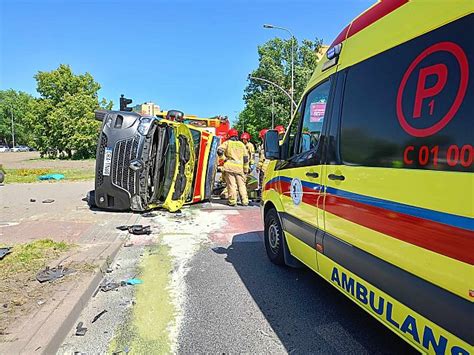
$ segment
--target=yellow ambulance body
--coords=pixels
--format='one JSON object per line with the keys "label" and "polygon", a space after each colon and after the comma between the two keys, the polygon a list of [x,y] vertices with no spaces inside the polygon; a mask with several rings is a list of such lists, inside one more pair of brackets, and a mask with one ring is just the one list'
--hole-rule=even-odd
{"label": "yellow ambulance body", "polygon": [[292,265],[303,263],[324,278],[374,317],[422,352],[441,354],[474,354],[474,177],[473,170],[474,148],[474,1],[422,1],[392,0],[378,2],[354,20],[341,32],[318,65],[305,91],[283,141],[279,145],[277,131],[269,131],[266,136],[266,155],[271,161],[265,174],[262,209],[265,226],[265,243],[267,254],[274,263]]}

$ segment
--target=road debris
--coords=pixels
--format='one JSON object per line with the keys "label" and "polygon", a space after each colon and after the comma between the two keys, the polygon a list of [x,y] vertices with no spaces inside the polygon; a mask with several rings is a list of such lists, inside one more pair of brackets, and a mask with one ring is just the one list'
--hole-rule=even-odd
{"label": "road debris", "polygon": [[37,273],[36,278],[40,283],[42,283],[48,281],[53,281],[60,278],[73,273],[76,272],[74,269],[70,269],[63,266],[58,266],[54,268],[45,267],[47,268],[44,269]]}
{"label": "road debris", "polygon": [[143,280],[135,278],[131,278],[133,279],[128,279],[126,282],[127,285],[135,285],[142,284],[143,282]]}
{"label": "road debris", "polygon": [[132,226],[128,228],[129,233],[137,235],[147,235],[151,234],[151,230],[149,225],[145,226],[139,225],[132,225]]}
{"label": "road debris", "polygon": [[100,317],[106,313],[107,313],[107,310],[103,310],[94,317],[91,323],[95,323]]}
{"label": "road debris", "polygon": [[124,247],[130,247],[134,245],[134,243],[130,241],[128,241],[124,243]]}
{"label": "road debris", "polygon": [[100,286],[100,290],[104,292],[108,292],[109,291],[118,289],[120,287],[120,283],[114,282],[106,282],[106,283]]}
{"label": "road debris", "polygon": [[0,248],[0,260],[1,260],[7,255],[11,253],[11,249],[14,247],[4,247]]}
{"label": "road debris", "polygon": [[56,200],[52,199],[46,199],[41,202],[43,203],[52,203]]}
{"label": "road debris", "polygon": [[52,180],[56,180],[56,181],[64,179],[66,177],[62,174],[46,174],[38,177],[38,179],[43,181]]}
{"label": "road debris", "polygon": [[141,225],[129,225],[131,226],[124,225],[120,225],[122,226],[117,226],[116,228],[122,231],[127,231],[132,234],[139,235],[147,234],[151,234],[151,230],[150,225],[145,226]]}
{"label": "road debris", "polygon": [[36,199],[32,198],[31,197],[30,202],[36,202]]}
{"label": "road debris", "polygon": [[141,215],[141,216],[146,218],[155,217],[157,216],[157,214],[153,212],[146,212],[142,214]]}
{"label": "road debris", "polygon": [[75,335],[78,336],[84,336],[87,331],[87,328],[85,327],[83,327],[83,322],[79,322],[77,325]]}

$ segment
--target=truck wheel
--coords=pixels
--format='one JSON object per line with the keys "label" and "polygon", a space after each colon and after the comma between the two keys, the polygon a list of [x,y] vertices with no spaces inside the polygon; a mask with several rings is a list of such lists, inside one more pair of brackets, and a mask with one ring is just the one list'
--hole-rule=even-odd
{"label": "truck wheel", "polygon": [[89,207],[92,208],[97,208],[97,206],[95,200],[95,190],[92,190],[87,193],[87,202]]}
{"label": "truck wheel", "polygon": [[0,184],[4,182],[4,174],[1,170],[0,173]]}
{"label": "truck wheel", "polygon": [[284,233],[276,210],[272,208],[265,214],[264,223],[264,239],[267,255],[272,262],[277,265],[285,265],[284,254]]}

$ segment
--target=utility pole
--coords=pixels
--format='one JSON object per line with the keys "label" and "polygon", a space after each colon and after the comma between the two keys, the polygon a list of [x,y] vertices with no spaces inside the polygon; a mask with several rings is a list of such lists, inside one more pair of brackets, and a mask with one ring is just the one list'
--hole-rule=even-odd
{"label": "utility pole", "polygon": [[272,95],[272,128],[273,130],[275,125],[274,118],[274,98]]}
{"label": "utility pole", "polygon": [[14,148],[15,146],[15,138],[14,125],[14,121],[13,108],[12,104],[10,104],[11,118],[11,122],[12,138],[12,144]]}

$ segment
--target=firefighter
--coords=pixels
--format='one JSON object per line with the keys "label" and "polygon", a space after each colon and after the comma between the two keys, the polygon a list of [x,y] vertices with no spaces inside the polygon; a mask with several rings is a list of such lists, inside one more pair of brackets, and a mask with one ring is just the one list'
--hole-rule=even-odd
{"label": "firefighter", "polygon": [[264,139],[265,135],[268,130],[269,129],[262,129],[259,133],[259,138],[261,139],[261,143],[259,147],[259,159],[257,169],[259,180],[259,186],[260,194],[261,194],[263,187],[263,183],[265,170],[268,164],[268,161],[266,161],[264,151]]}
{"label": "firefighter", "polygon": [[219,156],[225,159],[223,170],[229,196],[228,205],[232,206],[236,206],[237,202],[237,189],[241,199],[242,205],[247,206],[249,204],[246,186],[246,175],[249,171],[249,157],[245,146],[239,139],[238,131],[233,128],[229,130],[228,135],[229,139],[219,146],[217,152]]}
{"label": "firefighter", "polygon": [[249,158],[250,172],[254,170],[255,166],[255,161],[254,157],[255,153],[255,149],[254,145],[250,142],[251,137],[249,133],[247,132],[243,132],[240,137],[241,141],[243,142],[247,149]]}
{"label": "firefighter", "polygon": [[279,135],[279,139],[282,140],[284,136],[285,132],[285,127],[281,125],[277,125],[275,128],[275,131],[276,129]]}

